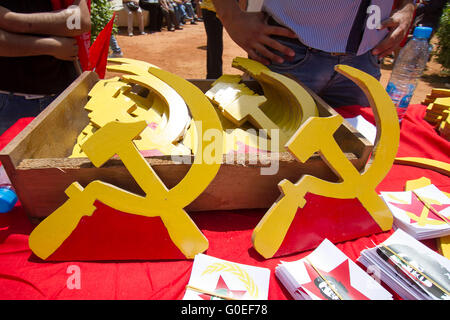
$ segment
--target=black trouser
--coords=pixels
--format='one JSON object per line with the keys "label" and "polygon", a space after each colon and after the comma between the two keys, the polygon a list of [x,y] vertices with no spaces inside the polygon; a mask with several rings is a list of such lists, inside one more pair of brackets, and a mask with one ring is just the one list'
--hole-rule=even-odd
{"label": "black trouser", "polygon": [[162,13],[165,18],[168,30],[170,30],[174,28],[174,27],[177,28],[179,27],[179,22],[173,9],[166,10],[162,8]]}
{"label": "black trouser", "polygon": [[162,26],[162,22],[163,16],[160,4],[158,3],[148,3],[141,1],[140,0],[139,4],[142,9],[150,11],[149,12],[149,30],[152,31],[161,31]]}
{"label": "black trouser", "polygon": [[223,43],[223,26],[221,22],[217,17],[215,12],[206,9],[202,9],[202,14],[207,37],[207,79],[215,79],[219,78],[222,74],[222,65]]}

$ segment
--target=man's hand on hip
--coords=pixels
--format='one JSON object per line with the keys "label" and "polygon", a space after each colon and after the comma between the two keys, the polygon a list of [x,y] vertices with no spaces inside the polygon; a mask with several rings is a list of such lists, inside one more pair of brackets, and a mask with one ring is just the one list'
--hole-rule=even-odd
{"label": "man's hand on hip", "polygon": [[381,24],[381,30],[386,28],[390,31],[386,38],[382,41],[373,49],[372,53],[379,56],[379,58],[383,58],[391,53],[400,45],[402,41],[406,36],[409,30],[414,14],[414,6],[412,3],[408,3],[399,10],[393,13],[388,19],[384,20]]}
{"label": "man's hand on hip", "polygon": [[296,34],[286,28],[275,26],[271,26],[266,23],[264,14],[260,12],[256,13],[241,12],[237,17],[236,15],[231,23],[224,23],[224,25],[231,38],[242,48],[248,53],[249,57],[264,64],[268,65],[272,62],[282,63],[284,59],[278,55],[269,50],[268,47],[276,50],[286,56],[292,57],[296,54],[293,50],[283,45],[269,36],[273,35],[296,38]]}

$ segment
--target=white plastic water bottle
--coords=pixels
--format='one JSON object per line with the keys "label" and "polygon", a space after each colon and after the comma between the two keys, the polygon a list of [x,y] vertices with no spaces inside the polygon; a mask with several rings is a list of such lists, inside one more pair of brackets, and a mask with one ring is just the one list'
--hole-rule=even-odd
{"label": "white plastic water bottle", "polygon": [[432,28],[426,27],[417,27],[414,29],[413,38],[404,46],[395,62],[393,70],[388,84],[386,90],[397,108],[399,119],[401,121],[405,113],[416,88],[418,81],[424,70],[428,61],[429,55],[429,47],[428,40],[430,37],[432,32]]}

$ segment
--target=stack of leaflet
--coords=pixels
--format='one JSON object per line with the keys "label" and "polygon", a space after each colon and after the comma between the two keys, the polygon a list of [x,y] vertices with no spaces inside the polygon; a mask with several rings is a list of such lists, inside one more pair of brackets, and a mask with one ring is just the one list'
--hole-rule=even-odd
{"label": "stack of leaflet", "polygon": [[450,260],[432,250],[399,228],[385,241],[374,248],[363,250],[358,261],[371,270],[374,274],[378,274],[381,280],[401,297],[406,300],[450,300]]}
{"label": "stack of leaflet", "polygon": [[394,224],[408,233],[418,240],[436,238],[450,235],[450,198],[448,197],[434,185],[429,185],[425,187],[403,192],[381,192],[381,196],[388,206],[394,217]]}
{"label": "stack of leaflet", "polygon": [[275,273],[277,277],[286,288],[294,299],[299,300],[392,300],[392,295],[368,274],[365,272],[327,239],[325,239],[313,252],[306,257],[296,261],[290,262],[282,262],[276,268]]}
{"label": "stack of leaflet", "polygon": [[183,300],[267,300],[269,287],[270,273],[270,269],[236,263],[201,254],[197,254],[195,257],[192,270],[191,275]]}

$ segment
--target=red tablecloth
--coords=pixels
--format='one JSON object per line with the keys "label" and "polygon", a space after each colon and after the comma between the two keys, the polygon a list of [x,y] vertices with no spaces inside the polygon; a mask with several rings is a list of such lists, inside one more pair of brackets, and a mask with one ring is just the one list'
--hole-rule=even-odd
{"label": "red tablecloth", "polygon": [[[182,298],[192,270],[192,260],[172,261],[128,262],[72,262],[50,263],[39,260],[33,256],[28,246],[28,238],[33,227],[28,220],[22,207],[18,204],[11,213],[0,215],[0,299],[178,299]],[[206,254],[235,262],[269,268],[271,272],[269,295],[269,299],[292,299],[275,276],[274,271],[280,260],[291,261],[302,258],[310,252],[305,252],[281,258],[265,260],[252,249],[251,240],[252,231],[263,215],[264,211],[250,210],[252,211],[227,212],[192,214],[193,219],[209,241],[209,247]],[[430,124],[423,120],[425,113],[425,106],[415,105],[409,108],[401,126],[401,139],[398,156],[425,157],[450,163],[450,144],[438,135]],[[377,191],[402,191],[406,181],[426,176],[441,190],[450,192],[450,178],[436,172],[410,166],[394,165],[388,175],[379,186]],[[337,244],[337,247],[355,261],[359,256],[361,250],[384,241],[393,231],[390,231]],[[338,109],[345,118],[362,114],[369,122],[375,122],[370,108],[362,108],[353,106]],[[23,118],[0,138],[0,149],[32,120]],[[70,266],[79,267],[81,289],[71,289],[67,284],[73,271]],[[426,244],[435,248],[434,240],[428,240]]]}

